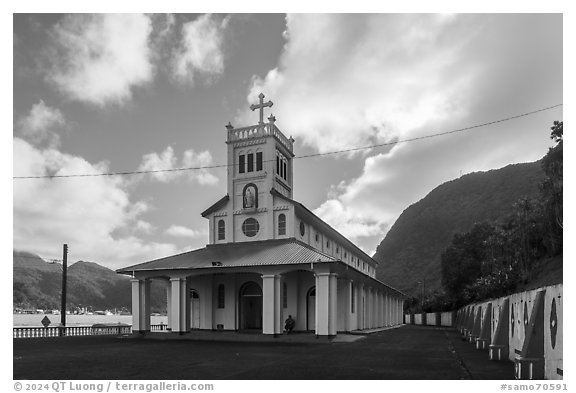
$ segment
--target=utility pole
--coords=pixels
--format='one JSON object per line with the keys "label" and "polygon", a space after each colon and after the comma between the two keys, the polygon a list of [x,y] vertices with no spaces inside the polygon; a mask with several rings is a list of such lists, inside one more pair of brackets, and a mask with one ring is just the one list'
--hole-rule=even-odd
{"label": "utility pole", "polygon": [[63,262],[62,283],[61,306],[61,325],[62,327],[60,331],[60,335],[63,336],[65,335],[66,317],[66,306],[67,284],[67,265],[68,245],[64,243],[63,248]]}

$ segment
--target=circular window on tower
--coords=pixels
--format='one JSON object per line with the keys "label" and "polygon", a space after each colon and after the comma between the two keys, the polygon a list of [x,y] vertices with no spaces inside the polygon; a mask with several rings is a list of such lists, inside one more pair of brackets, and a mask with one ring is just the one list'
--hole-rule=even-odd
{"label": "circular window on tower", "polygon": [[248,237],[254,237],[259,231],[259,223],[256,219],[252,218],[248,218],[243,222],[242,226],[242,230],[244,234]]}
{"label": "circular window on tower", "polygon": [[305,234],[305,225],[301,220],[300,225],[300,232],[301,236],[304,236]]}

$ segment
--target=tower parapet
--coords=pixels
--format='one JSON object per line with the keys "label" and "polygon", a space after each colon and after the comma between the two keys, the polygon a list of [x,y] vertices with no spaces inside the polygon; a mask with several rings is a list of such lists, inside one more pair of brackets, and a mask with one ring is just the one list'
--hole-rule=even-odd
{"label": "tower parapet", "polygon": [[286,137],[275,124],[272,120],[270,123],[253,125],[239,128],[234,128],[230,123],[227,127],[227,143],[232,143],[249,139],[253,139],[262,137],[271,136],[275,137],[292,156],[294,156],[293,151],[293,147],[294,139]]}

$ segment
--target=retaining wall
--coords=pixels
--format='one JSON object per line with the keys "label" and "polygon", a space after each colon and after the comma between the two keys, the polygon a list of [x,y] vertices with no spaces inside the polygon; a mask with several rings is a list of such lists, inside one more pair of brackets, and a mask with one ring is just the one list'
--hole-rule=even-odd
{"label": "retaining wall", "polygon": [[515,294],[492,300],[471,304],[457,311],[456,326],[464,336],[480,350],[488,350],[491,360],[514,360],[516,379],[563,379],[563,286],[560,284]]}

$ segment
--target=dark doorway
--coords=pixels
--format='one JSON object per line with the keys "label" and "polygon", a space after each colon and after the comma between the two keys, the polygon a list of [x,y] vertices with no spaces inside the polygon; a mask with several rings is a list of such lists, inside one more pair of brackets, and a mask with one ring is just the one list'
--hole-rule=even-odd
{"label": "dark doorway", "polygon": [[306,330],[311,331],[315,331],[316,321],[316,295],[315,286],[309,289],[307,296],[307,309]]}
{"label": "dark doorway", "polygon": [[247,282],[240,288],[239,297],[239,314],[240,318],[239,323],[239,329],[244,330],[262,330],[262,291],[259,285],[254,282]]}

